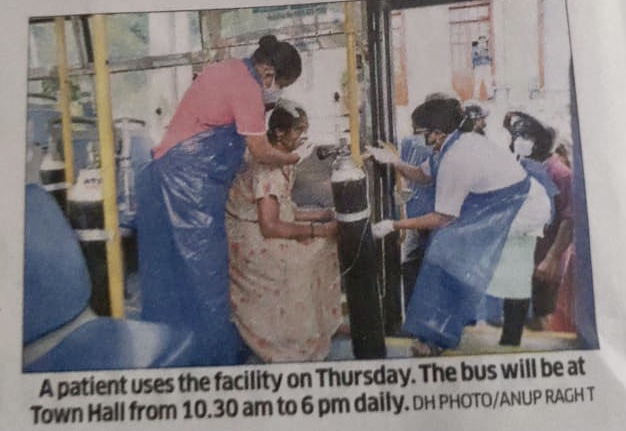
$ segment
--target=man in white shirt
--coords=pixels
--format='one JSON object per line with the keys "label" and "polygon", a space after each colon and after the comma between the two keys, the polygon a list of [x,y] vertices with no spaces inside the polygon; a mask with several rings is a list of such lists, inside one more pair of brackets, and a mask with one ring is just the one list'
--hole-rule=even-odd
{"label": "man in white shirt", "polygon": [[506,147],[493,144],[480,134],[462,132],[465,117],[459,101],[454,99],[428,101],[418,107],[414,122],[424,131],[427,144],[440,151],[439,165],[422,164],[418,167],[408,165],[376,148],[369,149],[376,160],[393,164],[402,175],[415,181],[435,182],[435,210],[423,216],[395,221],[386,219],[373,226],[374,236],[382,237],[396,229],[430,229],[434,231],[407,310],[404,331],[417,339],[414,350],[417,355],[437,354],[442,349],[458,346],[464,327],[476,320],[476,308],[482,299],[492,277],[509,234],[538,232],[542,229],[550,212],[550,202],[540,184],[530,177]]}

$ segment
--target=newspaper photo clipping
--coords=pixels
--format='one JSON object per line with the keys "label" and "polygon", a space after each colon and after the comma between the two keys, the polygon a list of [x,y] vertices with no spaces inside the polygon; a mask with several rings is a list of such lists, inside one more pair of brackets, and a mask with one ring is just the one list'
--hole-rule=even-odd
{"label": "newspaper photo clipping", "polygon": [[4,204],[0,214],[0,272],[4,279],[0,295],[0,431],[19,430],[552,430],[623,430],[626,422],[626,295],[623,289],[624,195],[622,112],[626,112],[626,10],[619,0],[387,0],[383,1],[213,0],[69,1],[11,0],[2,15],[2,107]]}

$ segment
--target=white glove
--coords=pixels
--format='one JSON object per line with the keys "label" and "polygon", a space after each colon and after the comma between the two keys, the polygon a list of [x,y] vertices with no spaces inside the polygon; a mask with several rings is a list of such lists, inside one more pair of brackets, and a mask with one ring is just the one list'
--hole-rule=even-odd
{"label": "white glove", "polygon": [[308,140],[302,144],[298,147],[292,151],[292,153],[298,155],[300,159],[296,162],[296,166],[297,165],[301,163],[310,156],[313,151],[315,147],[314,143]]}
{"label": "white glove", "polygon": [[384,164],[393,164],[397,163],[401,160],[396,153],[387,148],[381,148],[370,146],[366,146],[367,152],[378,162]]}
{"label": "white glove", "polygon": [[378,239],[386,236],[394,231],[394,220],[386,219],[372,225],[372,233],[374,237]]}

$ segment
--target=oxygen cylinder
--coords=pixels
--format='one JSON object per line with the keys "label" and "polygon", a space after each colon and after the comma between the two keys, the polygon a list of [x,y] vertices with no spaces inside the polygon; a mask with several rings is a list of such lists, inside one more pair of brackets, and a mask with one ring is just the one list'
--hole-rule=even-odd
{"label": "oxygen cylinder", "polygon": [[47,95],[28,93],[27,123],[26,162],[26,183],[37,183],[41,184],[40,170],[42,162],[47,150],[51,135],[49,125],[51,120],[60,118],[60,113],[57,108],[56,99]]}
{"label": "oxygen cylinder", "polygon": [[120,219],[133,218],[136,210],[135,195],[135,183],[134,185],[135,174],[132,167],[131,152],[132,145],[131,140],[131,133],[128,119],[121,119],[120,124],[121,133],[120,148],[118,158],[118,177],[117,181],[118,191],[118,196],[117,201],[120,214]]}
{"label": "oxygen cylinder", "polygon": [[117,154],[117,189],[118,193],[117,200],[119,213],[120,231],[122,244],[125,274],[129,275],[137,272],[138,266],[137,236],[135,223],[136,213],[135,178],[138,173],[151,159],[150,150],[153,146],[145,131],[145,122],[138,119],[124,117],[115,120],[116,132],[119,136],[119,150]]}
{"label": "oxygen cylinder", "polygon": [[68,185],[65,179],[65,164],[58,153],[55,141],[53,137],[49,137],[48,149],[42,160],[39,172],[42,187],[54,197],[61,209],[65,212],[67,203],[67,191]]}
{"label": "oxygen cylinder", "polygon": [[110,304],[108,290],[108,278],[106,254],[107,233],[104,229],[104,217],[101,173],[99,167],[98,157],[93,143],[89,143],[87,148],[88,158],[88,167],[79,171],[76,184],[68,190],[68,216],[70,223],[77,235],[86,260],[92,284],[92,293],[90,303],[92,309],[99,315],[110,315]]}
{"label": "oxygen cylinder", "polygon": [[370,214],[367,190],[366,174],[354,164],[348,148],[339,154],[333,165],[331,183],[336,215],[339,224],[338,231],[338,250],[343,286],[347,299],[350,320],[353,354],[356,359],[386,358],[386,351],[381,300],[377,283],[376,251],[369,220]]}

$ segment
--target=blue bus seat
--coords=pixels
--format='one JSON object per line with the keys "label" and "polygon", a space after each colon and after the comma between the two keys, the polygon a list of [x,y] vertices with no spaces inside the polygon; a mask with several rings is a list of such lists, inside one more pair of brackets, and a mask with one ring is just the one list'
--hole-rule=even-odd
{"label": "blue bus seat", "polygon": [[[23,341],[25,346],[32,345],[47,335],[71,323],[88,308],[91,286],[89,275],[76,235],[54,199],[40,185],[30,184],[26,186],[25,225],[24,286],[24,326]],[[161,324],[103,317],[97,317],[82,324],[61,339],[56,345],[39,357],[24,365],[24,372],[66,371],[73,370],[100,370],[186,366],[191,363],[193,351],[193,336],[190,331],[174,329]]]}
{"label": "blue bus seat", "polygon": [[74,232],[54,199],[40,186],[33,184],[26,185],[25,210],[24,290],[24,324],[23,343],[27,344],[62,326],[76,317],[88,306],[91,290],[90,277],[78,242]]}
{"label": "blue bus seat", "polygon": [[24,368],[24,372],[77,371],[187,366],[189,363],[190,354],[192,350],[193,338],[190,331],[174,330],[166,325],[154,323],[101,317],[87,322],[72,332],[50,351]]}

